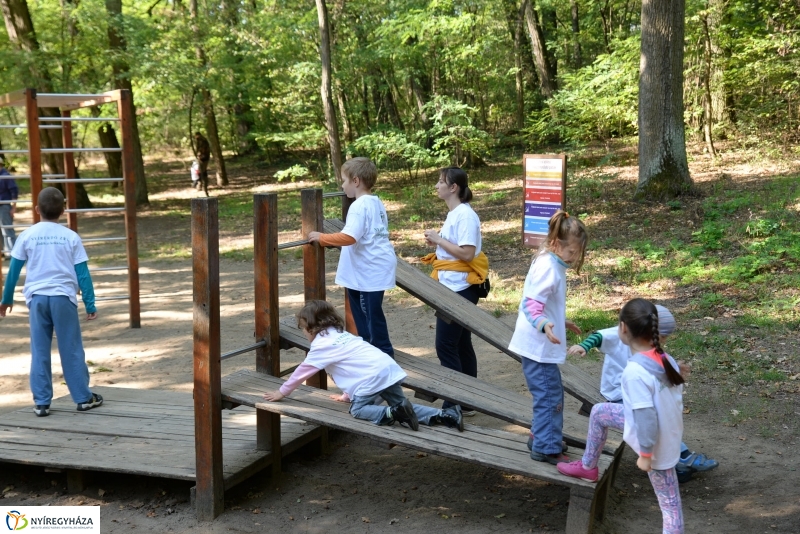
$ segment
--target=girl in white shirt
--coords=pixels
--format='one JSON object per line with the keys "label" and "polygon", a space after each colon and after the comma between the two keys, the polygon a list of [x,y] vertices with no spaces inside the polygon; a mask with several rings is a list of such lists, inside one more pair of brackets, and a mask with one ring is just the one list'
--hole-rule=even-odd
{"label": "girl in white shirt", "polygon": [[583,223],[563,210],[559,210],[550,218],[548,234],[532,263],[525,281],[515,329],[508,348],[522,357],[522,368],[530,392],[533,398],[533,418],[529,442],[531,459],[555,465],[564,459],[562,442],[564,397],[560,371],[558,365],[566,361],[566,329],[578,334],[582,331],[573,322],[566,319],[566,271],[570,266],[579,271],[583,261],[588,235]]}
{"label": "girl in white shirt", "polygon": [[[439,231],[430,229],[424,231],[426,245],[436,247],[435,255],[438,260],[459,261],[469,263],[482,254],[482,241],[479,218],[469,203],[473,196],[468,184],[468,174],[457,166],[440,169],[440,177],[435,187],[438,197],[444,200],[449,210],[445,223]],[[441,366],[475,377],[477,376],[477,359],[471,340],[471,331],[454,322],[449,323],[437,317],[435,347]],[[471,273],[461,270],[450,270],[443,268],[438,270],[438,281],[473,304],[477,304],[479,298],[477,286],[470,283],[467,279]],[[454,405],[448,401],[444,401],[443,408],[448,408]],[[475,411],[469,410],[463,413],[467,416],[474,415]]]}
{"label": "girl in white shirt", "polygon": [[[403,393],[401,383],[407,375],[392,358],[361,338],[344,331],[344,321],[329,302],[318,300],[310,300],[297,315],[298,327],[302,329],[311,345],[306,357],[286,382],[279,390],[267,392],[262,396],[269,401],[279,401],[287,396],[303,382],[324,369],[344,393],[330,396],[333,400],[351,403],[350,414],[359,419],[368,420],[378,425],[390,425],[397,422],[418,430],[419,423],[428,425],[441,424],[463,430],[463,421],[459,407],[441,410],[426,406],[412,404]],[[387,400],[388,406],[375,405],[382,400]]]}
{"label": "girl in white shirt", "polygon": [[683,534],[684,528],[679,488],[675,465],[679,462],[683,428],[682,415],[682,385],[684,381],[677,363],[660,347],[658,310],[647,300],[637,298],[627,302],[620,312],[619,339],[631,348],[632,355],[622,374],[622,391],[623,403],[602,403],[594,406],[591,413],[586,448],[582,460],[558,464],[557,469],[563,474],[590,481],[598,481],[597,463],[607,436],[608,428],[623,429],[623,438],[639,456],[637,466],[648,473],[661,508],[664,534]]}

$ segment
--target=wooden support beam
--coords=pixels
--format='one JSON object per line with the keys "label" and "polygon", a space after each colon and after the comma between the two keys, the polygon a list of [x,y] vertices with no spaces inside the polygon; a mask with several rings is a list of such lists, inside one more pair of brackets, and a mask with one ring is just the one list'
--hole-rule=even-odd
{"label": "wooden support beam", "polygon": [[196,512],[198,520],[212,520],[224,511],[224,493],[221,407],[221,373],[220,314],[218,205],[217,198],[198,198],[192,200],[193,311],[194,409],[195,419],[196,483]]}
{"label": "wooden support beam", "polygon": [[[326,300],[325,259],[325,249],[317,243],[310,243],[303,246],[304,278],[304,292],[305,300]],[[310,232],[315,231],[322,232],[324,221],[322,205],[322,189],[302,189],[301,196],[302,235],[305,240]],[[307,381],[307,385],[327,390],[327,375],[323,370]]]}
{"label": "wooden support beam", "polygon": [[[254,196],[254,275],[255,337],[256,341],[266,341],[266,345],[256,349],[256,371],[273,376],[280,376],[279,295],[278,270],[278,237],[277,194],[260,194]],[[280,415],[259,410],[257,414],[257,449],[272,451],[272,470],[274,476],[281,472],[281,430]]]}
{"label": "wooden support beam", "polygon": [[123,185],[125,204],[125,211],[126,247],[128,267],[129,303],[129,319],[131,328],[140,328],[141,324],[140,315],[140,295],[138,251],[136,217],[135,172],[134,167],[132,117],[131,119],[132,99],[130,91],[121,89],[117,103],[118,115],[120,119],[120,128],[122,139],[122,153]]}
{"label": "wooden support beam", "polygon": [[[74,152],[66,151],[63,155],[65,179],[76,179],[76,170],[74,158]],[[73,130],[71,121],[64,121],[62,124],[62,135],[63,147],[66,149],[73,148]],[[77,209],[76,185],[73,181],[65,184],[68,211]],[[68,227],[77,233],[78,230],[78,221],[77,212],[71,211],[67,213]],[[61,111],[61,117],[71,117],[71,111]]]}
{"label": "wooden support beam", "polygon": [[67,483],[67,492],[71,494],[79,493],[85,490],[87,485],[87,476],[85,471],[77,469],[66,469]]}
{"label": "wooden support beam", "polygon": [[42,173],[41,144],[37,98],[35,89],[30,88],[25,90],[26,123],[27,125],[29,158],[28,156],[29,167],[33,222],[34,224],[39,222],[41,218],[35,208],[38,202],[38,196],[42,189]]}

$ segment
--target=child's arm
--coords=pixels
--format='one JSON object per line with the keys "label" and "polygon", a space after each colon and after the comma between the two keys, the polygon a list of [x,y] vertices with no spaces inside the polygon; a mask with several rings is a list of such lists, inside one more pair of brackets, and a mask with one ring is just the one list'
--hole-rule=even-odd
{"label": "child's arm", "polygon": [[11,311],[13,308],[13,293],[20,276],[21,270],[25,263],[25,261],[12,257],[3,291],[2,298],[0,302],[0,317],[5,317],[7,311]]}
{"label": "child's arm", "polygon": [[82,298],[87,314],[87,320],[94,320],[97,316],[97,312],[95,304],[95,297],[92,280],[88,268],[87,262],[82,262],[74,266]]}
{"label": "child's arm", "polygon": [[601,332],[595,332],[591,334],[582,342],[569,348],[568,354],[583,356],[589,352],[593,348],[599,348],[601,345],[603,340]]}
{"label": "child's arm", "polygon": [[349,246],[356,243],[356,239],[349,235],[342,232],[331,234],[322,234],[324,233],[314,231],[308,234],[308,242],[318,242],[320,246],[329,247],[336,247]]}
{"label": "child's arm", "polygon": [[637,462],[637,466],[644,471],[650,471],[650,466],[653,448],[658,434],[658,422],[657,413],[655,407],[633,409],[634,424],[636,429],[636,433],[640,448],[639,454],[640,458]]}
{"label": "child's arm", "polygon": [[553,334],[553,324],[544,314],[544,303],[528,297],[523,297],[521,308],[526,318],[535,329],[545,334],[550,342],[554,344],[561,344],[560,339]]}
{"label": "child's arm", "polygon": [[306,363],[301,363],[286,382],[278,390],[268,392],[263,395],[264,398],[269,401],[279,401],[290,394],[304,381],[318,373],[320,369]]}

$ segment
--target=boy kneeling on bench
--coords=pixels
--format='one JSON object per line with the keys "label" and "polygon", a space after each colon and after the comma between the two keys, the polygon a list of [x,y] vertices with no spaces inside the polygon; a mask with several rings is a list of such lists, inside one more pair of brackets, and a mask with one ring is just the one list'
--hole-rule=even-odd
{"label": "boy kneeling on bench", "polygon": [[[287,396],[303,382],[323,369],[330,375],[343,394],[330,396],[337,401],[351,403],[350,412],[355,418],[367,420],[379,425],[391,425],[397,423],[408,426],[416,431],[421,423],[426,425],[441,424],[463,431],[463,419],[459,405],[444,410],[413,404],[405,397],[401,387],[402,381],[407,375],[391,357],[360,338],[344,331],[344,321],[329,302],[311,299],[296,316],[298,325],[310,342],[310,349],[305,359],[279,390],[267,392],[262,396],[269,401],[279,401]],[[387,401],[388,406],[376,405],[380,398]]]}

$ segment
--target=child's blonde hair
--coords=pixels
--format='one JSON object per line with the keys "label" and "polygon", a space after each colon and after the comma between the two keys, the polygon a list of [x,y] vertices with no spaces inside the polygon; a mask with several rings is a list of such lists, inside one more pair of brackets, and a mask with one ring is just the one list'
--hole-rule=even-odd
{"label": "child's blonde hair", "polygon": [[314,336],[326,330],[330,327],[334,327],[339,332],[344,332],[344,321],[341,316],[337,313],[334,307],[326,301],[320,300],[308,300],[305,305],[296,315],[297,324],[298,328],[304,329]]}
{"label": "child's blonde hair", "polygon": [[581,221],[575,217],[571,216],[564,210],[558,210],[550,219],[548,225],[548,233],[546,239],[541,246],[541,250],[552,250],[556,242],[567,243],[572,239],[579,240],[581,247],[580,256],[571,264],[578,273],[583,265],[585,251],[588,240],[588,233],[585,227]]}
{"label": "child's blonde hair", "polygon": [[376,183],[378,171],[375,165],[369,158],[363,157],[356,157],[348,160],[341,166],[341,173],[351,179],[357,177],[363,184],[366,189],[371,190]]}

